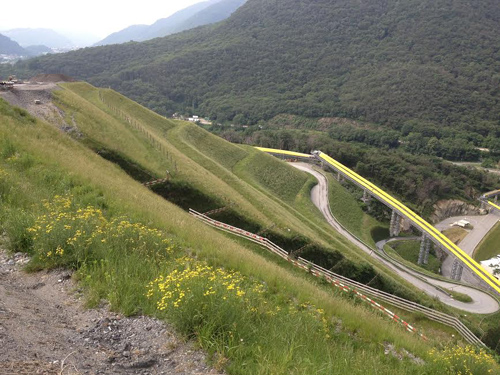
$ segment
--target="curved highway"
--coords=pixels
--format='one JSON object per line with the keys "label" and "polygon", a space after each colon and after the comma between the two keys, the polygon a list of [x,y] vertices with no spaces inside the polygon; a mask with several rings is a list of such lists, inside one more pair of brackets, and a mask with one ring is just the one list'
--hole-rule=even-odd
{"label": "curved highway", "polygon": [[[366,245],[343,228],[333,216],[329,208],[328,191],[328,182],[325,176],[321,173],[312,168],[311,164],[301,163],[290,163],[296,168],[311,174],[318,180],[318,184],[311,190],[311,198],[316,207],[320,210],[329,224],[337,231],[351,242],[370,256],[375,258],[403,278],[430,296],[438,298],[439,300],[448,305],[468,312],[485,314],[494,313],[500,309],[498,302],[490,295],[474,288],[434,279],[428,276],[419,273],[400,264],[396,265],[381,256],[375,251]],[[452,298],[446,293],[440,289],[440,287],[449,289],[469,295],[474,302],[468,303],[463,303]]]}

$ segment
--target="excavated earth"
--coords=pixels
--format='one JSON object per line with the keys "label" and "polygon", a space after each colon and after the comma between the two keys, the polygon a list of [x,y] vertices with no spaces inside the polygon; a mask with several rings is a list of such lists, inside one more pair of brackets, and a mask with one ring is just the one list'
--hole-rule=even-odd
{"label": "excavated earth", "polygon": [[81,294],[70,273],[64,270],[46,271],[30,274],[23,272],[22,267],[28,262],[28,258],[22,254],[8,255],[4,250],[0,250],[0,375],[35,374],[145,374],[184,374],[188,375],[215,374],[220,373],[207,365],[204,353],[178,338],[171,327],[156,319],[142,316],[134,317],[127,317],[111,312],[105,307],[94,309],[85,309]]}

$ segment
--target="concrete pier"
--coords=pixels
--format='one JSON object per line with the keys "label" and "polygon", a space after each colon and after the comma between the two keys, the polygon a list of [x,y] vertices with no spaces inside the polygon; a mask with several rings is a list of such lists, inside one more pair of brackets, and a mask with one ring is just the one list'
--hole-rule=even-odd
{"label": "concrete pier", "polygon": [[422,236],[419,255],[418,259],[418,263],[419,265],[424,264],[428,264],[429,252],[430,254],[431,241],[427,235],[423,234]]}
{"label": "concrete pier", "polygon": [[457,259],[455,259],[453,263],[451,276],[453,280],[460,281],[462,277],[463,267],[462,263]]}
{"label": "concrete pier", "polygon": [[402,217],[396,212],[398,211],[393,210],[391,217],[390,228],[390,235],[391,237],[395,237],[399,235],[400,234]]}

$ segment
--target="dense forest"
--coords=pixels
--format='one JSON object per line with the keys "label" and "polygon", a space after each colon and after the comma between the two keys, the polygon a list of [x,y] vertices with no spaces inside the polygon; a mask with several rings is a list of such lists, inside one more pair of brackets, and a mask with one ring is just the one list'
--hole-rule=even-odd
{"label": "dense forest", "polygon": [[[166,116],[176,112],[208,117],[220,126],[212,129],[231,141],[307,151],[316,148],[322,149],[428,212],[437,199],[456,198],[472,201],[481,193],[497,186],[499,178],[472,169],[460,168],[443,161],[483,161],[483,166],[496,167],[500,159],[500,3],[495,0],[399,0],[334,0],[249,0],[228,19],[220,23],[145,42],[84,49],[65,54],[42,57],[19,63],[14,67],[18,74],[26,77],[40,72],[65,74],[86,80],[98,86],[111,87]],[[245,125],[244,131],[236,132],[237,125]],[[11,70],[3,67],[0,72],[7,74]]]}
{"label": "dense forest", "polygon": [[478,196],[487,191],[497,189],[500,183],[500,175],[492,173],[488,173],[476,168],[459,166],[435,156],[419,155],[412,155],[403,149],[383,148],[365,145],[358,143],[338,141],[327,132],[313,130],[281,129],[258,125],[248,127],[214,126],[207,129],[232,142],[244,143],[266,147],[295,150],[301,152],[309,153],[313,150],[320,150],[328,154],[372,181],[402,198],[425,216],[429,217],[434,211],[433,205],[440,199],[457,199],[476,204]]}
{"label": "dense forest", "polygon": [[354,2],[349,0],[250,0],[228,19],[218,24],[145,42],[85,49],[65,54],[42,57],[19,64],[16,69],[26,75],[38,73],[64,73],[101,86],[110,86],[164,115],[176,112],[193,113],[221,121],[238,120],[251,125],[283,113],[312,117],[344,117],[383,125],[399,131],[412,120],[415,127],[425,124],[444,132],[460,129],[468,133],[479,133],[483,137],[477,145],[484,147],[497,147],[500,107],[498,100],[500,77],[500,3],[496,0],[362,0]]}
{"label": "dense forest", "polygon": [[[500,127],[482,127],[482,123],[477,123],[474,130],[467,127],[461,129],[439,126],[429,122],[414,120],[408,120],[395,127],[358,121],[342,118],[309,118],[298,116],[282,114],[267,121],[260,121],[258,125],[267,129],[298,129],[323,132],[327,133],[330,138],[340,141],[362,144],[386,150],[396,149],[416,155],[434,156],[453,161],[483,161],[483,167],[500,167]],[[244,126],[237,117],[234,122],[235,126],[239,125]]]}

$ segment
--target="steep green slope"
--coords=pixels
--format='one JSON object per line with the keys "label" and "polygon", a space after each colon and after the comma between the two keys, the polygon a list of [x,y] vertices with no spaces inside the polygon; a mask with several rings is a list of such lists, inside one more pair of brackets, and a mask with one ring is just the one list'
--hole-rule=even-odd
{"label": "steep green slope", "polygon": [[[129,313],[148,312],[171,321],[186,337],[195,338],[229,374],[344,374],[366,374],[367,366],[387,374],[433,374],[452,367],[443,362],[446,353],[429,353],[430,349],[440,341],[452,339],[450,333],[433,328],[430,342],[421,341],[372,311],[354,304],[347,298],[327,292],[328,288],[312,281],[305,273],[292,271],[260,256],[211,228],[202,225],[182,210],[153,193],[130,177],[113,163],[107,161],[81,143],[55,128],[0,100],[0,226],[11,236],[28,240],[22,243],[15,242],[12,249],[28,251],[35,257],[31,267],[71,266],[75,268],[88,297],[98,302],[103,298],[108,300],[113,308]],[[237,281],[240,292],[246,291],[248,301],[242,302],[229,294],[230,285],[221,284],[212,310],[199,310],[211,300],[193,289],[188,294],[196,299],[177,301],[178,306],[158,310],[157,301],[145,296],[148,284],[160,276],[176,277],[180,272],[191,271],[208,259],[219,275],[245,280]],[[92,99],[99,92],[81,84],[73,84],[57,93],[59,103],[83,130],[96,113],[105,112],[89,101],[86,108],[76,107],[84,102],[69,87]],[[389,343],[402,353],[403,348],[425,360],[425,364],[418,364],[408,359],[398,360],[383,353]],[[135,105],[137,120],[167,124],[158,130],[172,128],[170,123]],[[122,115],[102,115],[101,128],[123,124]],[[152,237],[165,239],[169,245],[168,249],[152,248],[154,241]],[[93,230],[89,225],[97,222],[97,229],[92,236],[79,229]],[[144,247],[138,247],[142,236],[151,241]],[[199,284],[190,284],[179,278],[179,285],[192,287]],[[153,156],[147,153],[142,161],[147,164]],[[89,128],[95,135],[99,130],[98,124]],[[75,246],[74,236],[85,240]],[[92,239],[109,231],[109,237]],[[253,291],[252,287],[265,290],[265,294]],[[106,92],[120,101],[122,97]],[[212,280],[210,285],[219,285],[217,280]],[[235,269],[243,275],[229,273]],[[138,143],[147,143],[136,137]],[[254,311],[245,306],[255,306]],[[78,255],[78,249],[86,251]],[[63,100],[71,101],[72,107]]]}
{"label": "steep green slope", "polygon": [[487,235],[481,242],[476,249],[474,253],[474,258],[479,261],[488,260],[500,254],[500,249],[499,245],[500,241],[500,223],[497,223],[491,230]]}
{"label": "steep green slope", "polygon": [[169,172],[170,180],[165,184],[153,187],[154,191],[185,209],[192,208],[202,212],[224,207],[226,211],[211,216],[218,219],[254,232],[267,230],[267,236],[290,252],[301,249],[308,245],[302,256],[314,260],[325,267],[387,291],[432,305],[437,303],[414,292],[413,288],[378,264],[331,229],[310,201],[309,194],[314,182],[307,175],[292,168],[281,161],[245,146],[234,145],[219,138],[190,123],[169,120],[150,111],[111,90],[97,89],[85,83],[62,84],[63,90],[54,91],[57,106],[65,113],[68,123],[74,122],[82,136],[80,140],[104,157],[117,163],[140,181],[163,177]]}
{"label": "steep green slope", "polygon": [[19,66],[33,72],[55,72],[68,74],[102,86],[110,86],[162,113],[171,113],[176,110],[195,111],[220,120],[232,119],[239,114],[249,123],[281,113],[291,113],[312,116],[330,115],[390,123],[396,127],[408,119],[425,120],[454,127],[468,126],[472,131],[479,126],[491,132],[500,112],[497,102],[500,60],[500,4],[496,0],[464,1],[432,0],[376,1],[322,0],[317,1],[299,0],[250,0],[222,24],[144,43],[85,50],[33,60]]}

